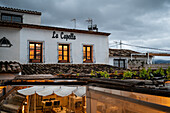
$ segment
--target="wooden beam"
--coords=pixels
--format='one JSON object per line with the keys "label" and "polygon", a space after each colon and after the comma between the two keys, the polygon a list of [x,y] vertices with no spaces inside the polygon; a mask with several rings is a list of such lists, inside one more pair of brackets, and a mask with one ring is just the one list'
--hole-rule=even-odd
{"label": "wooden beam", "polygon": [[170,56],[170,54],[162,53],[149,53],[149,55],[156,56]]}

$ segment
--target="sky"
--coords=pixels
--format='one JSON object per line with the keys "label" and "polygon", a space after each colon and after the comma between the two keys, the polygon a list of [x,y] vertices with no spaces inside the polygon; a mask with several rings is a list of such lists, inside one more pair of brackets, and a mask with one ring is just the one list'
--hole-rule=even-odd
{"label": "sky", "polygon": [[[38,11],[42,12],[42,25],[54,26],[59,27],[70,28],[74,28],[74,22],[70,20],[74,18],[76,19],[76,29],[80,29],[87,30],[88,23],[85,21],[89,18],[93,19],[93,23],[98,25],[99,32],[107,32],[112,34],[109,37],[110,48],[120,48],[120,46],[116,45],[115,41],[119,42],[120,40],[124,43],[133,45],[164,49],[170,50],[170,0],[0,0],[0,6],[2,6],[32,10]],[[157,51],[153,50],[145,49],[123,45],[122,46],[123,49],[130,49],[141,52],[163,52],[170,53],[170,51]]]}

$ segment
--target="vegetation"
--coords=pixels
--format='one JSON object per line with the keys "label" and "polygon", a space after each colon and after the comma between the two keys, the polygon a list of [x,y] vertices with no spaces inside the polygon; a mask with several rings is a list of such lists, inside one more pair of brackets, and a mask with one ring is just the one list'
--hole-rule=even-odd
{"label": "vegetation", "polygon": [[122,77],[120,78],[124,79],[135,78],[135,79],[137,78],[141,79],[145,79],[149,80],[154,78],[155,77],[166,77],[169,81],[170,79],[170,67],[168,67],[168,69],[166,71],[161,68],[158,68],[158,69],[154,71],[150,68],[147,69],[147,70],[144,68],[139,71],[132,71],[130,70],[123,72],[123,74],[121,77],[117,70],[112,73],[112,76],[111,76],[105,71],[97,71],[91,70],[91,73],[89,73],[93,76],[95,76],[99,78],[99,77],[106,78],[110,78],[110,77],[114,78],[114,79]]}
{"label": "vegetation", "polygon": [[133,72],[129,71],[125,71],[123,75],[123,78],[121,79],[132,78]]}
{"label": "vegetation", "polygon": [[167,79],[170,80],[170,67],[168,67],[167,71],[166,69]]}

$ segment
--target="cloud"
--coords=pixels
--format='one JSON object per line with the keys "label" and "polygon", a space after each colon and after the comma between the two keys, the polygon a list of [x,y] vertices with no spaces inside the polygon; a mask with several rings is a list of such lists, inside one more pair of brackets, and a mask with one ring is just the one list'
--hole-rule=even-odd
{"label": "cloud", "polygon": [[[91,18],[94,20],[94,24],[97,24],[99,28],[99,31],[110,32],[111,34],[110,38],[110,42],[114,40],[121,40],[130,44],[135,44],[145,46],[170,49],[168,42],[170,42],[170,2],[169,0],[118,0],[62,0],[5,0],[1,0],[0,3],[1,6],[13,7],[25,9],[41,11],[42,13],[42,24],[46,25],[73,28],[73,22],[69,21],[74,18],[78,19],[77,20],[77,29],[87,29],[88,23],[84,21],[89,18]],[[137,49],[132,47],[131,47],[131,49]]]}

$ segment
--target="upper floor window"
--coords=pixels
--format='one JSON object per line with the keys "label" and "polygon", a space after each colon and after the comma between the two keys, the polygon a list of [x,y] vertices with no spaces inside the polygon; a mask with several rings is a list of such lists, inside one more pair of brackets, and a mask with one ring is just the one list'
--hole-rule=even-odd
{"label": "upper floor window", "polygon": [[29,45],[29,62],[32,63],[41,63],[42,61],[42,43],[38,42],[30,42]]}
{"label": "upper floor window", "polygon": [[70,61],[70,48],[69,44],[59,44],[58,51],[58,62],[61,63],[69,63]]}
{"label": "upper floor window", "polygon": [[93,46],[85,45],[83,47],[83,62],[86,63],[92,63],[93,62],[92,57],[93,59],[93,51],[92,53],[93,49]]}
{"label": "upper floor window", "polygon": [[1,16],[1,20],[4,21],[13,22],[22,23],[22,16],[18,15],[8,14],[2,13]]}

